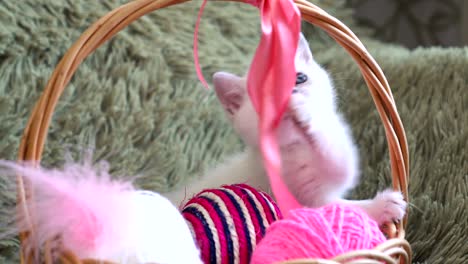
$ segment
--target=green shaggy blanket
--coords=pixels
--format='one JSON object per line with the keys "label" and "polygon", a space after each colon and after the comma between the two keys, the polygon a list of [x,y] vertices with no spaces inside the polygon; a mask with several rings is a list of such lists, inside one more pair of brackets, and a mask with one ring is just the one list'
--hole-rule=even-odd
{"label": "green shaggy blanket", "polygon": [[[241,144],[227,123],[211,91],[203,90],[194,73],[191,44],[195,16],[200,0],[194,2],[156,12],[141,18],[96,51],[83,63],[65,92],[56,111],[45,150],[43,164],[54,167],[62,164],[65,150],[78,156],[83,149],[94,148],[95,160],[108,160],[115,175],[140,175],[137,182],[141,187],[161,191],[168,189],[241,148]],[[365,39],[369,49],[384,70],[392,87],[408,136],[411,153],[411,209],[407,236],[414,249],[414,263],[468,263],[468,157],[467,153],[468,131],[468,49],[422,49],[411,51]],[[31,110],[59,59],[86,28],[97,19],[125,1],[121,0],[91,1],[23,0],[25,1],[0,1],[0,159],[15,159],[21,134]],[[320,30],[307,26],[305,31],[316,57],[333,75],[340,97],[340,105],[353,127],[354,135],[361,150],[363,182],[351,196],[365,198],[390,185],[388,154],[384,132],[366,87],[356,66],[349,56]],[[245,72],[258,41],[258,14],[253,7],[232,3],[210,3],[203,17],[200,38],[200,57],[205,76],[209,77],[214,71],[225,70],[241,74]],[[343,8],[343,1],[315,1],[350,26],[359,36],[366,37],[369,31],[357,27],[351,18],[350,10]],[[0,263],[16,263],[18,246],[16,239],[2,239],[0,243]],[[8,191],[0,178],[0,229],[7,223],[6,213],[14,203],[14,193]]]}

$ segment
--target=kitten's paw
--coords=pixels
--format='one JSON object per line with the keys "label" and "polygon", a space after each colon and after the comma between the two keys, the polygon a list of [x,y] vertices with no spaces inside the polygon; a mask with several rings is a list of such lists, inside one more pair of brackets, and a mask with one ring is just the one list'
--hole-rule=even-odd
{"label": "kitten's paw", "polygon": [[289,105],[289,109],[291,113],[294,120],[299,123],[300,126],[307,127],[310,123],[312,118],[311,111],[310,111],[307,98],[302,94],[300,92],[296,92],[291,95]]}
{"label": "kitten's paw", "polygon": [[404,217],[406,209],[407,204],[404,200],[403,195],[399,192],[389,189],[377,194],[373,200],[371,201],[371,205],[369,209],[369,215],[375,219],[378,223],[380,225],[386,222],[390,222],[400,220]]}

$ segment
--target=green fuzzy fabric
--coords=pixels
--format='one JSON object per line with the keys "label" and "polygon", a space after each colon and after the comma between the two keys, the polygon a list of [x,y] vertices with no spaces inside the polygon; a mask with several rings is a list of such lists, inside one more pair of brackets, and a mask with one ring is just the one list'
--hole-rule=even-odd
{"label": "green fuzzy fabric", "polygon": [[[64,161],[64,153],[71,152],[77,159],[85,149],[93,148],[95,160],[107,160],[114,175],[138,175],[137,184],[143,188],[159,191],[166,191],[243,147],[227,122],[212,92],[206,90],[199,84],[194,71],[191,42],[196,14],[201,1],[194,1],[145,15],[99,48],[83,62],[62,96],[50,128],[43,159],[44,166],[60,166]],[[371,53],[382,67],[392,87],[407,132],[411,153],[411,207],[407,237],[414,250],[414,263],[468,263],[468,157],[467,153],[468,131],[468,95],[468,49],[423,49],[412,51],[396,46],[379,43],[367,38],[369,30],[356,25],[349,9],[344,8],[344,1],[316,0],[321,7],[337,17],[364,39]],[[22,0],[24,1],[0,1],[0,158],[13,160],[16,156],[21,135],[33,106],[61,57],[87,27],[106,13],[126,2],[122,0],[92,1]],[[353,132],[361,151],[363,182],[353,193],[354,197],[367,198],[390,185],[388,154],[383,128],[369,94],[356,65],[349,56],[319,29],[305,24],[304,31],[310,41],[315,57],[331,72],[339,92],[341,106],[353,127]],[[259,38],[259,20],[257,11],[251,6],[235,3],[210,2],[204,14],[200,30],[200,61],[207,80],[216,71],[223,70],[243,74],[247,69]],[[9,192],[3,176],[0,181],[0,230],[9,221],[7,212],[13,209],[15,192]],[[0,239],[0,263],[17,263],[17,239]]]}

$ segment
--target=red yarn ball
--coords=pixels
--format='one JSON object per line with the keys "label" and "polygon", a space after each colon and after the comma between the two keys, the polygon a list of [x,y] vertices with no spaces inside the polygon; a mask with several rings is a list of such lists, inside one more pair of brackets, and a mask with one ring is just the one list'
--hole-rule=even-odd
{"label": "red yarn ball", "polygon": [[289,260],[309,258],[316,259],[329,259],[344,253],[355,250],[366,249],[371,249],[375,247],[386,240],[386,238],[379,228],[378,224],[367,215],[364,211],[357,207],[340,204],[332,204],[316,209],[307,208],[292,210],[287,218],[282,220],[277,221],[271,225],[262,241],[258,244],[256,249],[253,254],[251,264],[269,264],[281,262]]}
{"label": "red yarn ball", "polygon": [[221,188],[204,190],[188,201],[188,202],[183,208],[182,213],[185,218],[200,249],[202,259],[204,263],[215,263],[224,264],[233,263],[248,264],[252,254],[256,246],[263,237],[271,223],[278,219],[283,218],[277,206],[271,197],[267,194],[245,184],[236,184],[223,186]]}

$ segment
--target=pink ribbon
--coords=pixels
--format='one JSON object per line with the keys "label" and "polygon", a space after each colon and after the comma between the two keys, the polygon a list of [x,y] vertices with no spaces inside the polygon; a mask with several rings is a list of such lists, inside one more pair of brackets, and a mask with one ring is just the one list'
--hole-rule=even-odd
{"label": "pink ribbon", "polygon": [[[249,95],[259,117],[260,146],[266,169],[274,195],[283,214],[287,215],[289,210],[301,207],[297,201],[288,190],[281,178],[281,162],[278,145],[275,136],[275,131],[288,104],[289,98],[295,85],[296,75],[294,60],[299,40],[301,25],[300,12],[292,0],[245,0],[246,3],[253,5],[260,9],[262,35],[247,76],[247,86]],[[207,0],[204,0],[200,10],[195,30],[194,45],[194,56],[198,77],[203,84],[208,87],[200,69],[198,58],[198,48],[196,44],[199,24],[202,12]]]}
{"label": "pink ribbon", "polygon": [[200,65],[199,61],[198,52],[198,37],[199,27],[203,11],[207,3],[207,0],[204,0],[199,10],[196,23],[195,26],[193,42],[193,53],[196,72],[198,77],[200,81],[206,89],[209,89],[209,86],[203,75]]}

